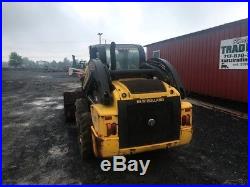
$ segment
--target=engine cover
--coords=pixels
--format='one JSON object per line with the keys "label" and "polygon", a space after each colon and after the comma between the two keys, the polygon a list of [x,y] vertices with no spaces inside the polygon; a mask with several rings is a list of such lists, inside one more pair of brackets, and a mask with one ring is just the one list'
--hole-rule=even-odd
{"label": "engine cover", "polygon": [[132,94],[148,93],[165,92],[166,90],[161,80],[155,79],[134,79],[130,80],[121,80],[120,82],[126,86]]}

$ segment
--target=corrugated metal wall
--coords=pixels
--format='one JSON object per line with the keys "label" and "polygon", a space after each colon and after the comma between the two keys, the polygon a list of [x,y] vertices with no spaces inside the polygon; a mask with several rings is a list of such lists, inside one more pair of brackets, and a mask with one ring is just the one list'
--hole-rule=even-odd
{"label": "corrugated metal wall", "polygon": [[160,50],[160,57],[165,59],[175,66],[181,78],[186,89],[199,94],[233,100],[235,101],[246,102],[248,101],[248,70],[219,69],[219,62],[220,44],[221,40],[229,39],[242,36],[248,36],[248,20],[244,19],[239,21],[212,28],[210,29],[194,33],[163,41],[147,45],[147,57],[151,58],[154,50]]}

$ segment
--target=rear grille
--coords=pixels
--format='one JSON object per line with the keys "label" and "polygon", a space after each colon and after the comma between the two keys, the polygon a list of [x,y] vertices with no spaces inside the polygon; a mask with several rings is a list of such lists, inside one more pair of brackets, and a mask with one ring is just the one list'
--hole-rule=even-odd
{"label": "rear grille", "polygon": [[[160,100],[160,102],[155,102],[151,98],[150,102],[146,103],[134,100],[123,101],[119,101],[118,104],[119,115],[118,119],[119,127],[119,140],[120,148],[139,146],[147,145],[171,141],[179,139],[180,133],[180,97],[171,97],[169,98],[165,98]],[[149,123],[149,119],[151,122],[155,122],[155,124]]]}

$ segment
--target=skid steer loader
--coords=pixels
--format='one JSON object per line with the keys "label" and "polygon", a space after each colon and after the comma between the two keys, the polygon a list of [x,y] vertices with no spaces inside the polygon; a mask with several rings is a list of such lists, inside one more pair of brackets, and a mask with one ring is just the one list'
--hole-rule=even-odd
{"label": "skid steer loader", "polygon": [[181,100],[185,98],[185,91],[176,71],[170,63],[163,59],[157,58],[153,58],[146,60],[143,47],[139,45],[129,44],[116,44],[113,42],[110,44],[104,44],[94,45],[89,47],[90,57],[81,89],[74,92],[64,92],[64,105],[66,120],[75,120],[78,131],[78,142],[82,159],[86,159],[92,156],[104,158],[116,155],[125,155],[173,147],[190,143],[192,136],[192,105],[188,102]]}

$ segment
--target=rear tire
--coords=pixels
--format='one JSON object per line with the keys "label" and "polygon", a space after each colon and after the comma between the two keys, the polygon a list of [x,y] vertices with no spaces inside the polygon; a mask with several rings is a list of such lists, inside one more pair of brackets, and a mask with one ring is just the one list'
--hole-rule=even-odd
{"label": "rear tire", "polygon": [[80,120],[82,115],[87,112],[89,112],[89,108],[88,101],[84,98],[79,98],[81,99],[77,99],[75,102],[75,114],[76,124],[78,128],[80,128],[79,124],[81,124],[81,121],[78,120]]}
{"label": "rear tire", "polygon": [[76,117],[76,121],[78,128],[78,141],[81,160],[84,160],[89,159],[93,157],[93,151],[92,142],[91,131],[91,127],[92,121],[90,112],[81,113],[81,116],[79,111],[77,109],[84,109],[84,107],[79,107],[77,108],[76,108],[76,112],[77,116]]}

